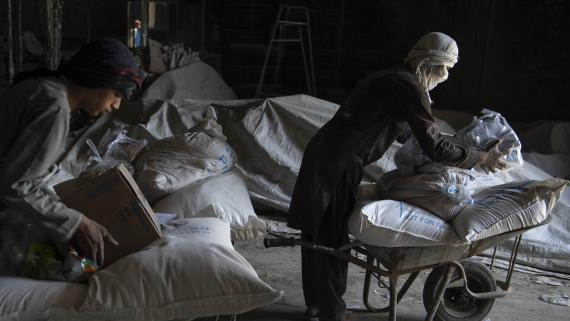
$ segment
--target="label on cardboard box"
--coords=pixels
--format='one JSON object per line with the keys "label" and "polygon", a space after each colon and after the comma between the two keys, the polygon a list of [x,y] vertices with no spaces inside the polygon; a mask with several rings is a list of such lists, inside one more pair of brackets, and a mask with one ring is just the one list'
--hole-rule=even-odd
{"label": "label on cardboard box", "polygon": [[[62,196],[62,202],[69,207],[79,211],[89,218],[94,220],[106,228],[113,238],[119,242],[118,247],[110,243],[105,243],[105,259],[104,266],[108,266],[118,259],[131,253],[141,250],[151,242],[161,237],[160,225],[152,209],[125,166],[120,165],[115,168],[111,169],[99,176],[80,184],[76,182],[64,182],[54,187],[58,195]],[[75,186],[71,192],[69,186]]]}

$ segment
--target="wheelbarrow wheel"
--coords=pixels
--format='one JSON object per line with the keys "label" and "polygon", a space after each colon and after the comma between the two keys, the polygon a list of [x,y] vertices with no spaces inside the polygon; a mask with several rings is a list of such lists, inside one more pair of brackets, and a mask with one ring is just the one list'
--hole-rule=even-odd
{"label": "wheelbarrow wheel", "polygon": [[[438,309],[434,318],[437,321],[479,321],[484,319],[490,311],[494,303],[495,299],[490,299],[482,300],[469,297],[464,289],[464,280],[456,270],[451,277],[450,281],[445,291],[441,304]],[[496,290],[496,282],[494,276],[484,264],[470,260],[461,261],[466,273],[469,288],[473,293],[491,292]],[[436,291],[439,285],[443,280],[445,271],[445,267],[436,267],[428,276],[424,285],[423,296],[424,306],[428,312],[434,303]]]}

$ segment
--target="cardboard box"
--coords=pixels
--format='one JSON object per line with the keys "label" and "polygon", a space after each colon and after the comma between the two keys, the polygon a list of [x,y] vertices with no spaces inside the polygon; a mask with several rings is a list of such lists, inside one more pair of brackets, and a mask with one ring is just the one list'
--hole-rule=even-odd
{"label": "cardboard box", "polygon": [[104,226],[119,243],[118,247],[110,243],[105,243],[105,251],[104,266],[108,266],[119,258],[140,250],[153,241],[161,237],[160,225],[151,207],[128,171],[122,164],[115,168],[111,169],[99,176],[83,182],[77,179],[64,182],[54,186],[56,192],[67,206],[81,212],[86,216]]}

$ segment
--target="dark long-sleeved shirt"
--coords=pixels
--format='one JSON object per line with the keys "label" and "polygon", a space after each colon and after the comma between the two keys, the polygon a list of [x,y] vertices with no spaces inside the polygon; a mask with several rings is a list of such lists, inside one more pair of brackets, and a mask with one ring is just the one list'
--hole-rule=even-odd
{"label": "dark long-sleeved shirt", "polygon": [[[436,122],[431,113],[429,98],[415,75],[406,66],[378,72],[361,82],[329,122],[319,130],[306,147],[292,198],[288,219],[288,226],[305,230],[316,236],[329,202],[334,193],[338,193],[337,186],[341,179],[351,182],[349,190],[339,192],[355,194],[362,175],[362,167],[380,158],[397,137],[405,135],[410,129],[424,151],[434,161],[462,168],[472,168],[480,158],[479,152],[471,151],[447,141],[440,133]],[[356,175],[360,177],[346,177],[345,172]]]}

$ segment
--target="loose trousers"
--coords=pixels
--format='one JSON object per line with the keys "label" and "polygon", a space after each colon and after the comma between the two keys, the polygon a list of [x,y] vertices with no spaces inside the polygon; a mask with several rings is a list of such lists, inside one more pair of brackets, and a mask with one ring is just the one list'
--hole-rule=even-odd
{"label": "loose trousers", "polygon": [[[346,305],[342,298],[346,290],[348,266],[348,262],[337,258],[332,255],[306,248],[302,248],[302,280],[305,302],[307,306],[318,306],[320,321],[345,321]],[[349,239],[347,223],[355,204],[357,187],[362,177],[362,167],[353,168],[346,169],[343,179],[338,184],[335,192],[330,201],[316,237],[306,231],[302,231],[302,239],[306,241],[321,245],[335,248],[347,243]]]}

